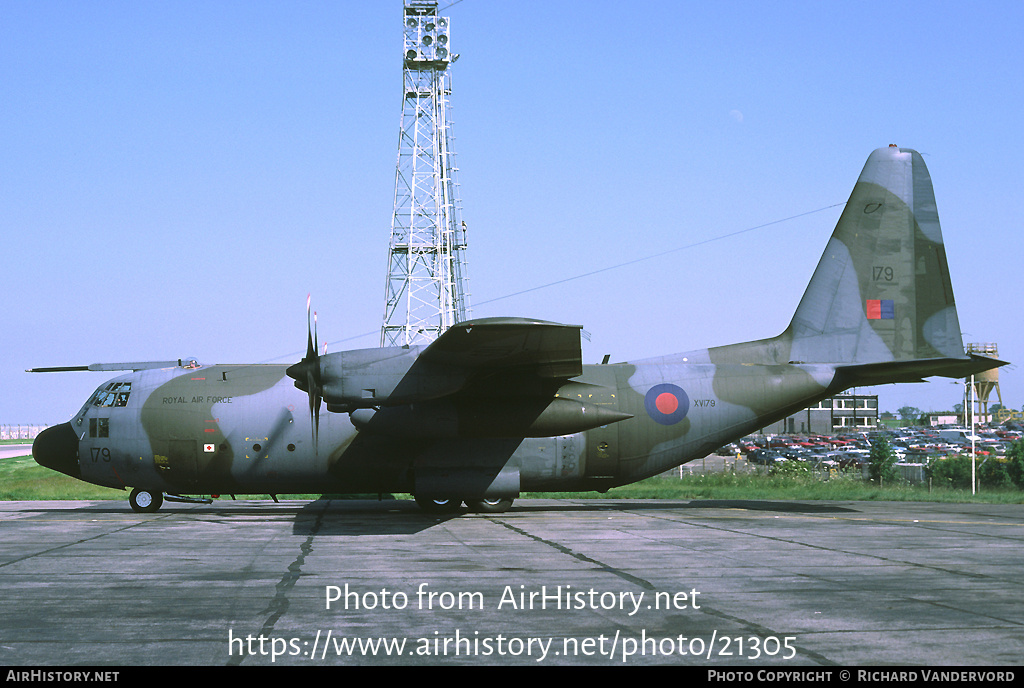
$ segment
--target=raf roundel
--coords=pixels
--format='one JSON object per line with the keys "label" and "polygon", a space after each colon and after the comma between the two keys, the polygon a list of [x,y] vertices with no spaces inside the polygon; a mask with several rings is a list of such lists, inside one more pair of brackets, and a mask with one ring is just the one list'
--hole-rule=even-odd
{"label": "raf roundel", "polygon": [[689,408],[689,398],[683,389],[675,385],[666,383],[653,386],[645,395],[645,408],[648,415],[655,421],[663,425],[672,425],[682,420],[686,415]]}

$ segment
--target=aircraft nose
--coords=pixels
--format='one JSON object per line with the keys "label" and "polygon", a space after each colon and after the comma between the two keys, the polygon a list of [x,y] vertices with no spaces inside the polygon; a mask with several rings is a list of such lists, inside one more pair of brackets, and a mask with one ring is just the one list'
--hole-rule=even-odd
{"label": "aircraft nose", "polygon": [[32,452],[34,460],[40,465],[80,479],[82,474],[79,467],[78,452],[79,440],[70,423],[64,423],[44,430],[36,437],[33,443]]}

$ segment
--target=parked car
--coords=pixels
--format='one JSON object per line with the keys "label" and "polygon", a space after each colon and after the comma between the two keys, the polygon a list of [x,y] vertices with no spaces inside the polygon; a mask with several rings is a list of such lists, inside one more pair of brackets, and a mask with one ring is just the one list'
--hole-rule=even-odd
{"label": "parked car", "polygon": [[784,462],[787,460],[780,452],[774,450],[758,449],[748,454],[748,460],[752,463],[764,465],[774,465],[775,463]]}
{"label": "parked car", "polygon": [[815,454],[808,449],[803,447],[789,447],[791,448],[782,449],[781,452],[782,456],[790,460],[803,461],[811,461]]}

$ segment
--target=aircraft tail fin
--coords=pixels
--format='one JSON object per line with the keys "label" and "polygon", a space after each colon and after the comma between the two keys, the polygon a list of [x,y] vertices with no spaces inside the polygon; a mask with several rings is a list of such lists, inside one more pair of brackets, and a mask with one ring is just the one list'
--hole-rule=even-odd
{"label": "aircraft tail fin", "polygon": [[787,330],[777,337],[713,350],[716,359],[738,362],[830,364],[841,371],[841,381],[849,385],[912,381],[935,375],[959,378],[1004,364],[996,359],[965,354],[930,175],[919,152],[891,146],[875,150],[869,157]]}
{"label": "aircraft tail fin", "polygon": [[787,332],[792,336],[792,359],[819,362],[869,363],[905,359],[965,356],[930,177],[920,153],[892,146],[874,151],[868,159]]}
{"label": "aircraft tail fin", "polygon": [[930,175],[919,152],[891,146],[875,150],[869,157],[791,323],[783,337],[790,338],[790,361],[831,363],[855,368],[858,384],[870,384],[870,379],[888,382],[937,375],[959,377],[1003,363],[965,354]]}

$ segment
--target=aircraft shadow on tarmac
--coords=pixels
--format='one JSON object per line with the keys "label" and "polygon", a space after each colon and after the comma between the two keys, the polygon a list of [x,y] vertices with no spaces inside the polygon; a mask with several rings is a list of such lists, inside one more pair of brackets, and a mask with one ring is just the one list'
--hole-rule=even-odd
{"label": "aircraft shadow on tarmac", "polygon": [[[463,510],[451,513],[426,513],[411,499],[326,499],[322,498],[304,503],[243,502],[237,503],[222,501],[211,504],[191,505],[166,504],[160,512],[146,516],[147,520],[156,520],[179,513],[197,517],[210,516],[220,518],[263,516],[280,520],[294,518],[292,534],[310,536],[406,535],[420,532],[455,519],[468,518],[514,518],[518,515],[553,513],[626,511],[635,512],[701,509],[742,510],[790,513],[857,513],[856,509],[838,505],[792,501],[750,500],[668,500],[664,501],[606,500],[546,501],[542,503],[518,502],[505,514],[478,514]],[[117,514],[139,516],[121,504],[113,502],[92,503],[80,509],[91,514]],[[53,508],[48,506],[39,512],[66,512],[67,508]]]}
{"label": "aircraft shadow on tarmac", "polygon": [[856,513],[856,509],[836,505],[798,502],[754,500],[706,500],[653,502],[628,500],[617,501],[567,502],[536,504],[518,502],[505,514],[476,514],[464,511],[446,514],[430,514],[422,512],[412,500],[331,500],[325,504],[323,499],[307,504],[298,514],[293,532],[299,534],[330,535],[409,534],[422,531],[457,518],[514,518],[518,515],[552,513],[626,511],[655,511],[697,509],[732,509],[792,513]]}
{"label": "aircraft shadow on tarmac", "polygon": [[540,504],[517,503],[506,514],[476,514],[464,511],[446,514],[431,514],[422,512],[412,500],[329,500],[317,500],[308,504],[297,513],[294,533],[319,535],[408,534],[422,531],[452,520],[462,518],[513,518],[518,514],[619,511],[658,511],[688,509],[733,509],[793,513],[857,513],[856,509],[836,505],[798,502],[754,500],[707,500],[652,502],[639,502],[634,500],[581,502],[564,502]]}
{"label": "aircraft shadow on tarmac", "polygon": [[297,512],[292,532],[297,535],[334,536],[385,535],[406,535],[420,532],[463,515],[468,512],[438,513],[426,513],[412,500],[400,500],[392,499],[372,500],[320,499],[308,503]]}

